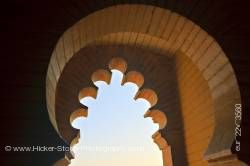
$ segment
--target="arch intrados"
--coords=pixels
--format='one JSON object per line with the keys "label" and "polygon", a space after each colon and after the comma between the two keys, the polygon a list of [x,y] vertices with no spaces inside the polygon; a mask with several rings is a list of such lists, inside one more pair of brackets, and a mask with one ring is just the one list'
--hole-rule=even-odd
{"label": "arch intrados", "polygon": [[[118,5],[118,6],[106,8],[89,15],[78,22],[65,32],[59,40],[53,52],[48,70],[46,86],[47,103],[50,117],[53,125],[58,132],[58,125],[56,121],[55,99],[58,80],[65,65],[73,56],[77,52],[82,48],[90,44],[103,43],[107,44],[112,43],[129,44],[127,45],[140,44],[146,46],[150,49],[163,54],[167,52],[170,56],[176,56],[179,54],[183,54],[190,58],[193,62],[200,70],[207,81],[210,88],[215,108],[219,101],[219,98],[224,95],[228,99],[240,103],[240,94],[236,78],[232,67],[225,54],[215,39],[208,34],[197,25],[183,16],[171,11],[157,7],[142,5]],[[109,27],[109,24],[115,23],[116,19],[112,19],[113,15],[117,17],[124,15],[122,12],[127,12],[129,6],[133,8],[145,10],[147,14],[154,10],[161,10],[165,19],[169,21],[167,25],[166,30],[161,36],[150,31],[146,31],[145,26],[150,24],[149,20],[145,20],[141,26],[136,23],[136,20],[141,18],[129,18],[127,24],[135,24],[133,28],[124,26],[125,24],[116,25],[111,28],[106,28],[97,32],[91,32],[90,26],[96,25],[98,27]],[[218,138],[222,138],[225,134],[231,137],[227,145],[222,145],[228,149],[231,145],[234,137],[233,130],[227,129],[219,125],[228,126],[230,127],[233,119],[229,116],[225,116],[228,118],[223,120],[216,118],[216,125],[213,137],[207,152],[207,158],[210,159],[209,155],[219,152],[224,149],[218,143]],[[215,111],[215,117],[222,117],[223,115],[228,113],[232,114],[232,110]],[[58,62],[60,70],[56,70],[55,63],[59,59],[65,59],[65,61]],[[130,43],[130,40],[126,42],[123,41],[129,37],[138,39],[134,42]],[[227,75],[228,79],[226,82],[221,82],[221,75]],[[111,15],[103,15],[104,12],[110,13],[112,10],[118,13]],[[112,21],[106,22],[102,22],[98,21],[103,17]],[[150,37],[149,43],[146,44],[142,41]],[[175,25],[169,24],[174,21],[178,22]],[[63,43],[67,43],[63,48],[61,47]],[[156,17],[152,15],[152,20],[156,19]],[[112,41],[112,37],[119,39]],[[122,10],[116,10],[119,8],[125,8]],[[151,22],[151,27],[155,26]],[[78,38],[74,35],[81,36]],[[181,29],[177,27],[184,27]],[[213,146],[219,146],[216,148]]]}

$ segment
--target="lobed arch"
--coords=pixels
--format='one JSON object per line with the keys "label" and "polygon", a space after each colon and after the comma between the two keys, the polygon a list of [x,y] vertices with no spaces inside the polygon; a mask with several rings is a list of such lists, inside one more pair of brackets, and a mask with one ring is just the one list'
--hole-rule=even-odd
{"label": "lobed arch", "polygon": [[[235,104],[240,104],[240,93],[234,71],[227,57],[215,39],[206,32],[200,27],[188,19],[172,11],[153,6],[143,5],[128,5],[124,4],[105,8],[93,13],[82,19],[66,31],[60,38],[52,54],[51,60],[48,69],[46,85],[47,104],[49,112],[50,119],[54,127],[64,140],[66,140],[59,129],[60,122],[57,119],[56,101],[57,90],[59,81],[66,64],[81,50],[92,45],[100,45],[104,46],[111,45],[126,45],[138,48],[143,48],[155,53],[170,57],[175,59],[177,68],[181,65],[186,66],[189,70],[188,63],[196,67],[206,82],[208,87],[213,106],[212,110],[214,118],[214,130],[212,130],[208,138],[210,142],[205,154],[205,159],[212,162],[224,157],[232,155],[231,148],[234,138],[234,112],[233,108]],[[186,58],[185,62],[180,62]]]}
{"label": "lobed arch", "polygon": [[[167,118],[164,112],[159,110],[155,110],[150,109],[152,107],[157,103],[158,99],[157,94],[152,89],[144,88],[135,93],[134,100],[141,99],[148,101],[150,105],[149,110],[145,113],[144,118],[152,118],[153,122],[159,125],[159,129],[152,136],[154,141],[162,152],[163,162],[164,165],[172,166],[171,146],[167,142],[161,135],[159,132],[159,130],[165,128],[167,124]],[[136,71],[130,71],[126,74],[127,64],[124,59],[115,57],[109,63],[109,70],[117,70],[123,73],[124,75],[123,79],[122,84],[128,83],[129,82],[135,84],[139,88],[141,88],[144,82],[144,77],[140,72]],[[92,74],[91,79],[93,83],[97,81],[102,81],[109,85],[111,78],[111,76],[109,71],[103,69],[99,69]],[[99,90],[93,87],[86,87],[81,89],[78,96],[79,102],[83,99],[87,97],[92,97],[90,98],[96,99],[97,94]],[[75,119],[80,117],[87,118],[88,114],[88,110],[87,106],[83,105],[81,107],[71,113],[70,118],[70,122],[73,128],[73,122]],[[71,149],[79,142],[80,136],[80,131],[78,130],[76,137],[71,141],[70,145]]]}

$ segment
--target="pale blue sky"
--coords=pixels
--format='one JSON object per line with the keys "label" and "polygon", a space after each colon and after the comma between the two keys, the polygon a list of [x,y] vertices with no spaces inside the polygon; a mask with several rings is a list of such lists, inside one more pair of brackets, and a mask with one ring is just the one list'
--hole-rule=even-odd
{"label": "pale blue sky", "polygon": [[116,70],[112,70],[112,77],[110,86],[103,82],[96,82],[95,84],[98,88],[98,94],[95,100],[89,97],[82,100],[81,103],[88,106],[88,118],[78,118],[73,122],[73,126],[80,129],[80,133],[81,137],[79,143],[73,148],[75,153],[76,159],[71,160],[71,166],[132,166],[136,165],[145,166],[162,166],[162,156],[161,152],[153,141],[151,137],[158,129],[158,125],[154,124],[150,118],[144,118],[143,116],[150,106],[148,102],[142,99],[134,100],[133,98],[138,89],[136,85],[131,83],[127,83],[123,86],[121,86],[121,82],[123,74]]}

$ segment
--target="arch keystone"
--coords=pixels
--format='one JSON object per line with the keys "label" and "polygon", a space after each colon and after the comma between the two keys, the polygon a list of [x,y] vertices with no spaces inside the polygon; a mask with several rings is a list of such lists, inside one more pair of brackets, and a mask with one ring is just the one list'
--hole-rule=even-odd
{"label": "arch keystone", "polygon": [[120,72],[125,73],[125,72],[127,68],[127,64],[126,62],[123,58],[117,57],[112,59],[111,60],[109,63],[109,69],[111,70],[116,69],[114,70],[119,70]]}

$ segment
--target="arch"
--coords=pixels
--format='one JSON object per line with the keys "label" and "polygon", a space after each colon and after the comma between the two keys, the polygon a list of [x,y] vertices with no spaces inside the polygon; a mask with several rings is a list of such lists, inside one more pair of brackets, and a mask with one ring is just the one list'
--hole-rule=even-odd
{"label": "arch", "polygon": [[[172,162],[171,149],[166,140],[161,135],[158,130],[152,137],[159,148],[162,151],[163,161],[164,166],[172,166],[173,164]],[[159,127],[159,129],[163,129],[166,125],[166,118],[167,120],[165,113],[159,110],[150,110],[145,113],[144,118],[148,118],[148,117],[152,118],[152,119],[154,123],[158,123]],[[140,91],[138,91],[138,94],[134,99],[142,98],[150,103],[151,107],[153,107],[157,102],[157,98],[158,98],[156,94],[153,90],[149,89],[144,89]],[[142,85],[144,81],[143,75],[136,71],[129,71],[124,78],[126,83],[130,81],[136,85],[140,88]],[[124,73],[126,71],[127,65],[126,61],[124,59],[115,57],[116,58],[112,58],[108,65],[110,70],[116,69],[117,70]],[[109,84],[111,77],[111,76],[109,72],[105,70],[101,69],[99,69],[92,74],[92,79],[93,83],[97,81],[104,81]],[[86,88],[81,89],[79,93],[79,101],[81,104],[81,100],[87,97],[91,97],[95,99],[96,99],[97,94],[97,90],[94,88],[90,87],[86,87]],[[70,122],[73,128],[73,122],[76,118],[83,117],[87,117],[88,113],[88,109],[85,109],[88,107],[83,104],[84,108],[80,108],[71,113],[70,118]],[[71,150],[76,144],[78,144],[80,137],[80,133],[79,130],[76,136],[71,142],[70,146]],[[70,151],[72,154],[74,157],[73,151]],[[163,148],[163,142],[165,143]],[[57,161],[60,162],[62,161]]]}
{"label": "arch", "polygon": [[212,160],[227,155],[231,155],[230,149],[234,139],[234,117],[233,106],[240,103],[240,93],[234,71],[227,57],[215,39],[193,22],[182,16],[172,11],[153,6],[141,5],[116,5],[93,13],[84,18],[67,30],[60,38],[53,52],[48,69],[46,85],[47,104],[51,121],[53,125],[59,134],[58,125],[56,118],[55,102],[57,85],[61,74],[66,64],[68,63],[75,53],[86,46],[98,44],[112,44],[135,45],[172,57],[177,57],[182,55],[189,58],[191,63],[198,68],[204,78],[207,82],[212,98],[214,108],[215,126],[209,146],[205,154],[207,160]]}

